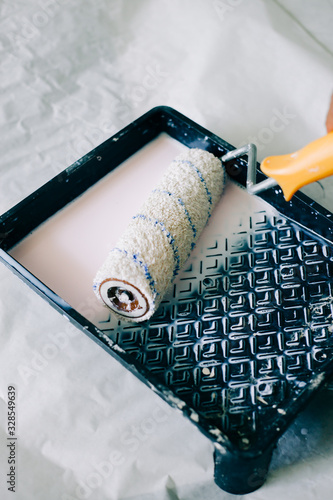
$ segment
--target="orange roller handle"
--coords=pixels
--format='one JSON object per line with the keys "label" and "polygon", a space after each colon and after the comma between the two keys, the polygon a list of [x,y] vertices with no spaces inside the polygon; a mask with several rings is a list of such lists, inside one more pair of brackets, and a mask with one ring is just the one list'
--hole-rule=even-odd
{"label": "orange roller handle", "polygon": [[265,175],[274,179],[279,184],[283,191],[286,201],[289,201],[297,190],[308,184],[333,175],[333,131],[326,135],[312,142],[303,148],[291,154],[276,156],[266,157],[261,164],[261,170]]}

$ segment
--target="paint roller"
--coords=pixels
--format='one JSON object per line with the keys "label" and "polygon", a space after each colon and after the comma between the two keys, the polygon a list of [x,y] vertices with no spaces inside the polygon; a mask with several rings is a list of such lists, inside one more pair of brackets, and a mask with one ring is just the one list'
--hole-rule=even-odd
{"label": "paint roller", "polygon": [[305,185],[333,174],[333,132],[309,144],[302,149],[288,155],[272,156],[264,159],[260,167],[268,178],[256,184],[256,148],[254,144],[249,144],[229,152],[220,159],[206,151],[198,149],[190,149],[176,158],[168,168],[158,186],[154,189],[138,214],[134,216],[130,224],[97,273],[94,283],[94,289],[97,296],[120,317],[139,322],[150,318],[162,300],[175,277],[184,264],[207,222],[223,191],[225,183],[225,164],[239,157],[246,155],[248,159],[247,181],[246,186],[249,194],[255,194],[278,185],[282,188],[286,200],[289,201],[295,192]]}
{"label": "paint roller", "polygon": [[149,319],[156,310],[179,271],[187,260],[221,195],[225,184],[225,170],[220,159],[206,151],[194,148],[179,155],[168,167],[159,183],[151,193],[139,212],[133,218],[97,273],[94,282],[94,290],[97,296],[119,317],[138,322]]}

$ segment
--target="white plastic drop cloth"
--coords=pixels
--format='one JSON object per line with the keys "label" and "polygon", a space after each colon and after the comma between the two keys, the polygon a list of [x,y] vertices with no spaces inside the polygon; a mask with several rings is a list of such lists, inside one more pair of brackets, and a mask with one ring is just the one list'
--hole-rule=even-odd
{"label": "white plastic drop cloth", "polygon": [[[4,212],[67,166],[137,117],[156,105],[165,104],[175,108],[234,145],[253,140],[259,148],[259,160],[268,155],[291,152],[325,133],[324,122],[333,85],[333,1],[288,0],[97,0],[90,2],[75,0],[3,0],[0,4],[0,213]],[[68,322],[4,267],[0,268],[0,497],[21,500],[133,499],[138,500],[217,500],[237,498],[220,490],[213,482],[213,447],[196,427],[162,401],[116,361],[82,333],[69,326]],[[330,498],[333,487],[333,390],[324,389],[298,418],[281,439],[275,452],[267,483],[259,490],[247,496],[248,500],[300,499],[304,500]],[[15,493],[7,490],[8,459],[6,414],[7,388],[11,383],[17,387],[17,472]],[[333,211],[333,181],[329,179],[305,190]]]}

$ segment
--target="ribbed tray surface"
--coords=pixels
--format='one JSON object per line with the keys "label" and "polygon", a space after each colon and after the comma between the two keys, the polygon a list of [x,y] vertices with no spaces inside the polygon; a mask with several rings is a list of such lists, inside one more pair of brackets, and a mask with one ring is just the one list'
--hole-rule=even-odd
{"label": "ribbed tray surface", "polygon": [[105,318],[99,322],[98,327],[122,348],[156,375],[162,383],[205,418],[222,430],[237,444],[245,447],[255,443],[259,434],[279,416],[285,412],[284,408],[306,387],[315,372],[331,359],[333,343],[332,335],[333,296],[332,292],[333,258],[332,248],[311,236],[273,211],[260,210],[240,219],[229,234],[218,235],[209,241],[199,240],[196,254],[191,257],[173,285],[172,291],[151,320],[138,325],[115,321],[106,310]]}

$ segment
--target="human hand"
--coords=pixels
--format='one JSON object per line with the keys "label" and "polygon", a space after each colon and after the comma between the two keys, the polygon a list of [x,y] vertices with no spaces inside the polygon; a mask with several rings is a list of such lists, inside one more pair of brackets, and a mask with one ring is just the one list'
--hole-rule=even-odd
{"label": "human hand", "polygon": [[333,93],[331,97],[330,105],[326,120],[326,124],[327,132],[333,132]]}

